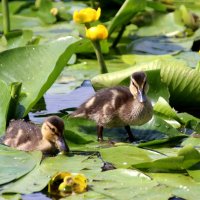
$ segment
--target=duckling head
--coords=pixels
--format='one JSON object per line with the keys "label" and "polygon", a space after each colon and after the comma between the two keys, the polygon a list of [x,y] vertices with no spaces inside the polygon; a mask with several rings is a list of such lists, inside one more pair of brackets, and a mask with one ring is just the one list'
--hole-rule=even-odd
{"label": "duckling head", "polygon": [[63,134],[64,130],[64,123],[62,119],[57,116],[51,116],[47,118],[46,119],[43,124],[41,130],[42,135],[43,139],[44,140],[48,141],[50,143],[57,149],[61,152],[69,152],[69,150],[68,146],[65,141],[64,138]]}
{"label": "duckling head", "polygon": [[138,72],[136,72],[132,74],[130,82],[130,84],[129,88],[131,93],[133,94],[134,98],[138,98],[136,99],[141,103],[145,102],[147,100],[147,96],[146,96],[148,89],[148,84],[146,78],[147,80],[146,74],[142,71]]}

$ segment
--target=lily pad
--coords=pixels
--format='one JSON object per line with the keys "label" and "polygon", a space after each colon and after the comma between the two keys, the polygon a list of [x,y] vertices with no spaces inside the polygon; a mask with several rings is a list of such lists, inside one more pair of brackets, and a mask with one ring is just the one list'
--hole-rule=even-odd
{"label": "lily pad", "polygon": [[146,171],[147,170],[153,172],[161,172],[180,171],[185,170],[191,167],[200,162],[200,154],[197,150],[190,146],[185,146],[184,148],[180,149],[177,156],[173,157],[162,158],[154,161],[141,163],[139,164],[134,164],[133,167],[138,169]]}
{"label": "lily pad", "polygon": [[174,12],[170,12],[172,13],[164,14],[159,14],[154,16],[155,18],[150,25],[146,26],[144,26],[138,29],[137,34],[140,36],[150,36],[155,35],[153,36],[163,35],[172,36],[177,34],[185,30],[183,23],[181,23],[180,19],[177,20],[175,15]]}
{"label": "lily pad", "polygon": [[9,147],[2,145],[0,145],[0,157],[1,161],[0,168],[0,183],[1,185],[17,179],[23,176],[28,173],[38,164],[39,164],[42,158],[42,153],[38,151],[32,152],[29,153],[13,149]]}
{"label": "lily pad", "polygon": [[162,154],[148,150],[138,148],[132,145],[128,145],[124,146],[121,146],[109,148],[105,148],[100,150],[100,152],[102,156],[103,159],[108,161],[112,163],[115,167],[120,168],[129,168],[134,164],[136,164],[151,161],[157,159],[167,157]]}
{"label": "lily pad", "polygon": [[192,200],[196,198],[196,196],[200,195],[200,193],[199,188],[200,184],[196,182],[189,176],[183,175],[185,174],[173,173],[152,173],[148,175],[151,177],[156,181],[163,185],[163,184],[171,188],[171,193],[175,196],[185,199],[190,200]]}
{"label": "lily pad", "polygon": [[[68,157],[60,155],[58,156],[44,159],[41,164],[34,169],[28,174],[22,178],[12,183],[12,182],[6,185],[2,188],[2,193],[14,193],[29,194],[35,192],[40,191],[46,187],[50,179],[54,174],[58,172],[65,171],[74,173],[78,173],[79,172],[84,174],[89,178],[96,173],[101,171],[101,167],[102,163],[99,158],[90,158],[86,156],[82,156],[76,155],[69,157]],[[34,178],[36,177],[40,177],[38,179]]]}

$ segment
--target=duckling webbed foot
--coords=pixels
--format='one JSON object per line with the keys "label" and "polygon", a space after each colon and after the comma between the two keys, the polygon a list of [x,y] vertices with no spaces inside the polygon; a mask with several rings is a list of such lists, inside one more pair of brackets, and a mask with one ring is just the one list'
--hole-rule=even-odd
{"label": "duckling webbed foot", "polygon": [[129,125],[125,126],[125,129],[128,135],[128,138],[131,143],[135,141],[135,137],[133,135]]}
{"label": "duckling webbed foot", "polygon": [[97,138],[98,136],[97,140],[100,142],[103,142],[104,141],[103,138],[103,126],[97,126]]}

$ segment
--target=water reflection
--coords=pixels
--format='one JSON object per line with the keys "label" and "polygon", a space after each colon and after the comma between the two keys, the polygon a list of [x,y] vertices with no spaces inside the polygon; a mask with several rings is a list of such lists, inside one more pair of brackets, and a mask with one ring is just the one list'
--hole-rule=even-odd
{"label": "water reflection", "polygon": [[[55,83],[47,92],[44,96],[45,106],[43,107],[47,109],[45,110],[38,111],[33,113],[34,112],[29,113],[30,120],[36,123],[42,123],[46,115],[59,113],[66,109],[71,108],[77,107],[85,101],[91,96],[95,93],[90,80],[85,80],[81,85],[81,86],[72,91],[69,92],[70,84],[61,84]],[[59,87],[59,90],[55,89]],[[61,92],[56,92],[59,91],[60,91]]]}

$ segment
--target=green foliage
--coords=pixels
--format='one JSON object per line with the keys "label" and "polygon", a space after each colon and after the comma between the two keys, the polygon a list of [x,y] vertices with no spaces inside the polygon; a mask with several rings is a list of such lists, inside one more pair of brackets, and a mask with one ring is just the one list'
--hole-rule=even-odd
{"label": "green foliage", "polygon": [[6,126],[7,119],[7,115],[9,107],[10,99],[11,99],[10,88],[7,84],[2,81],[0,81],[0,89],[1,87],[0,94],[1,98],[0,101],[0,132],[1,134],[4,133]]}
{"label": "green foliage", "polygon": [[23,176],[32,170],[33,170],[36,165],[39,165],[42,158],[42,153],[40,152],[36,152],[26,153],[22,151],[18,151],[2,145],[0,145],[0,150],[1,152],[0,156],[2,163],[1,161],[0,169],[1,167],[0,175],[1,179],[0,181],[0,185],[7,183],[8,183],[19,178]]}
{"label": "green foliage", "polygon": [[134,15],[145,8],[146,4],[146,0],[139,0],[141,1],[133,0],[126,0],[123,4],[120,9],[112,20],[109,26],[109,34],[113,34],[111,33],[118,27],[120,27],[124,25],[128,25],[126,24],[132,19]]}

